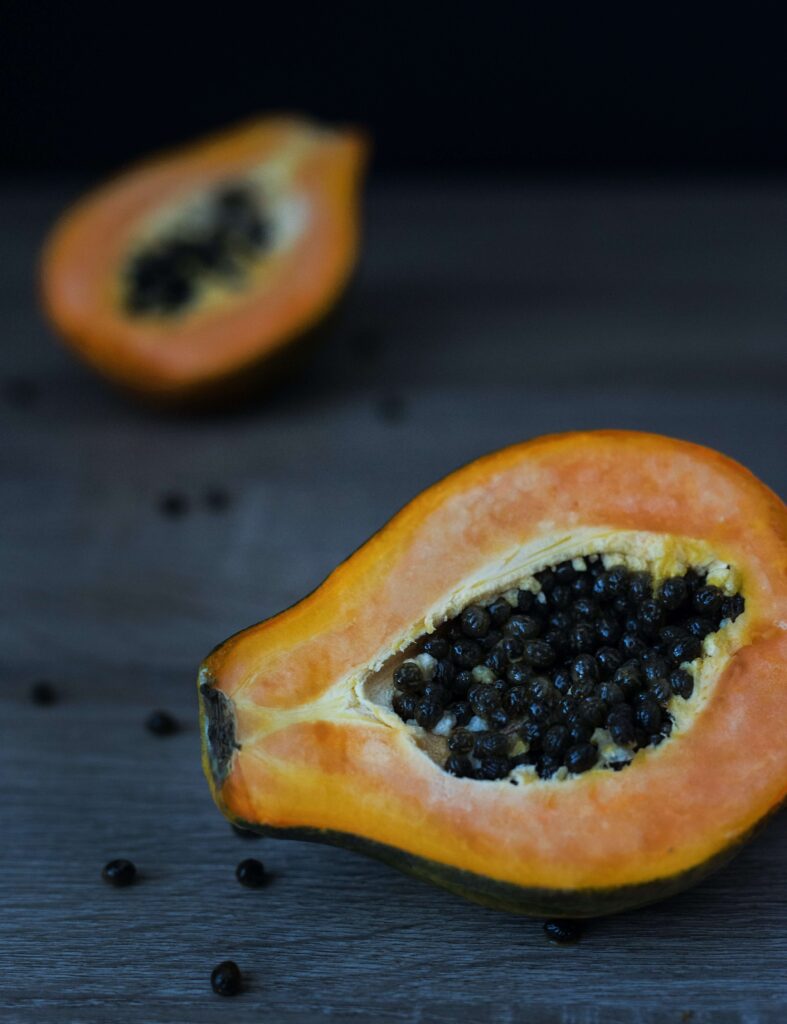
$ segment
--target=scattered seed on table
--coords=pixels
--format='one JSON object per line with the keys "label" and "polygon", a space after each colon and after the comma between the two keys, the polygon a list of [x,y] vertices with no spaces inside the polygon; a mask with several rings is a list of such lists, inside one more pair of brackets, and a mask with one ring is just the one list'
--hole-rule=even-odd
{"label": "scattered seed on table", "polygon": [[130,885],[136,880],[136,870],[135,865],[130,861],[122,858],[113,860],[107,863],[102,870],[102,879],[116,887],[125,887]]}
{"label": "scattered seed on table", "polygon": [[151,713],[146,720],[145,725],[148,730],[153,734],[161,736],[170,735],[178,731],[178,725],[177,721],[168,711],[158,710]]}
{"label": "scattered seed on table", "polygon": [[185,515],[188,510],[188,502],[186,497],[180,493],[172,492],[161,496],[159,503],[159,509],[164,516],[171,518],[179,518]]}
{"label": "scattered seed on table", "polygon": [[234,961],[228,960],[216,965],[211,974],[211,985],[215,993],[222,996],[235,996],[242,990],[242,976],[240,970]]}
{"label": "scattered seed on table", "polygon": [[544,924],[544,931],[548,939],[555,944],[565,945],[577,943],[581,938],[583,930],[583,925],[581,921],[566,919],[547,920]]}
{"label": "scattered seed on table", "polygon": [[210,487],[205,491],[204,498],[205,503],[208,509],[213,512],[221,512],[227,509],[230,503],[230,498],[229,494],[225,489],[218,487]]}
{"label": "scattered seed on table", "polygon": [[36,704],[43,706],[50,705],[58,701],[59,696],[55,688],[47,681],[37,681],[31,688],[30,693],[31,700]]}
{"label": "scattered seed on table", "polygon": [[265,885],[268,880],[268,876],[262,862],[254,858],[247,858],[240,862],[236,868],[236,877],[239,883],[250,888],[259,888]]}

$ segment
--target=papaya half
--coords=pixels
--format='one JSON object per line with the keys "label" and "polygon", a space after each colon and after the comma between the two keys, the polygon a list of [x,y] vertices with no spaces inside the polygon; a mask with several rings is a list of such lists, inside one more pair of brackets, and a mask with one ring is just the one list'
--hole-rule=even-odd
{"label": "papaya half", "polygon": [[43,305],[54,327],[86,362],[114,381],[157,401],[179,403],[214,397],[250,379],[267,380],[290,362],[296,345],[310,339],[345,290],[358,250],[359,186],[368,146],[358,131],[328,129],[299,118],[282,116],[257,119],[138,164],[82,199],[60,219],[44,247],[41,269]]}
{"label": "papaya half", "polygon": [[312,839],[357,849],[483,904],[526,914],[574,917],[603,915],[657,900],[690,886],[727,860],[782,801],[787,789],[787,510],[778,497],[739,464],[707,448],[657,435],[605,431],[546,436],[483,457],[420,494],[299,605],[231,637],[212,652],[198,673],[204,766],[215,801],[230,821],[272,836]]}

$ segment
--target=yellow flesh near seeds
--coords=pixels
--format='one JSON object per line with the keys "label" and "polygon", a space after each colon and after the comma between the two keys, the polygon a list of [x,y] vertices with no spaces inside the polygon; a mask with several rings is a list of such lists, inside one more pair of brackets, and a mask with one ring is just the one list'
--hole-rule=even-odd
{"label": "yellow flesh near seeds", "polygon": [[[534,574],[564,561],[600,554],[607,569],[620,564],[632,572],[649,571],[656,587],[669,576],[683,576],[689,567],[707,572],[707,583],[717,586],[728,596],[741,591],[744,582],[738,569],[721,560],[704,540],[645,532],[584,529],[542,536],[500,555],[473,575],[461,581],[404,634],[392,640],[374,659],[336,682],[312,702],[289,708],[263,708],[238,696],[235,703],[243,711],[244,731],[243,742],[254,743],[256,739],[301,721],[328,720],[375,722],[381,727],[402,730],[425,755],[440,763],[445,755],[445,740],[403,720],[392,710],[393,687],[392,674],[413,644],[473,603],[484,603],[516,589],[540,590]],[[746,613],[703,641],[703,656],[686,667],[695,679],[694,693],[689,700],[674,696],[667,707],[673,718],[673,732],[652,754],[683,738],[710,699],[714,683],[739,645]],[[531,766],[520,766],[504,780],[482,782],[484,786],[507,783],[509,777],[532,785],[552,785],[565,779],[565,768],[550,779],[539,779]]]}

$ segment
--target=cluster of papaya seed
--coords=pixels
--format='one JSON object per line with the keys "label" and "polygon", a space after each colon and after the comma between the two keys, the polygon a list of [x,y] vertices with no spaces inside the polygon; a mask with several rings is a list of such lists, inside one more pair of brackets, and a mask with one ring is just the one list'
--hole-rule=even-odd
{"label": "cluster of papaya seed", "polygon": [[598,556],[564,562],[535,574],[540,590],[517,589],[484,604],[473,604],[416,644],[418,650],[395,670],[393,708],[401,719],[447,738],[448,755],[444,768],[453,775],[484,780],[503,779],[518,765],[533,765],[539,776],[548,779],[565,766],[564,774],[585,772],[599,763],[599,743],[604,742],[622,755],[609,760],[609,767],[622,768],[636,750],[661,743],[672,731],[672,719],[668,707],[673,697],[691,698],[695,684],[689,666],[702,655],[704,638],[742,613],[745,599],[739,594],[728,596],[695,569],[664,580],[655,592],[651,575],[618,566],[607,569]]}
{"label": "cluster of papaya seed", "polygon": [[172,315],[179,312],[192,301],[201,283],[210,278],[226,285],[239,282],[251,262],[257,258],[269,240],[269,224],[263,216],[255,193],[243,184],[230,184],[223,187],[210,196],[204,219],[198,223],[184,225],[134,254],[126,269],[127,284],[125,298],[127,310],[134,314]]}

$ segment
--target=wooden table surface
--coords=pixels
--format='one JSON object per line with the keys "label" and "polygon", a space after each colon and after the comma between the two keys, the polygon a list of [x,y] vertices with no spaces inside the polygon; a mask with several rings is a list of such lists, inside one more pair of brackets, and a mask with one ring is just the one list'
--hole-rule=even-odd
{"label": "wooden table surface", "polygon": [[[197,663],[222,637],[297,600],[423,486],[483,452],[542,432],[606,425],[657,430],[715,446],[746,463],[783,496],[786,492],[787,190],[771,185],[601,186],[387,185],[370,190],[366,245],[359,277],[334,334],[303,374],[244,411],[220,418],[172,418],[138,408],[105,386],[58,347],[36,311],[33,271],[37,247],[52,216],[77,192],[75,185],[9,185],[0,192],[0,368],[1,722],[0,1021],[135,1022],[351,1021],[603,1024],[636,1022],[783,1021],[787,1013],[787,820],[783,814],[727,869],[689,893],[648,909],[597,921],[576,948],[548,945],[539,922],[480,909],[350,853],[311,845],[239,838],[212,805],[199,765],[194,682]],[[248,980],[244,995],[224,1001],[210,992],[209,971],[222,959],[235,958]],[[134,859],[142,879],[129,890],[113,890],[100,881],[101,865],[114,856]],[[233,876],[238,860],[261,856],[275,877],[262,892],[242,889]],[[153,737],[142,724],[156,706],[171,710],[185,726],[173,737]],[[31,704],[28,687],[39,678],[51,679],[63,698],[50,708]],[[161,515],[158,502],[169,491],[185,495],[189,510],[179,519]],[[226,488],[231,504],[222,512],[206,507],[205,491]]]}

